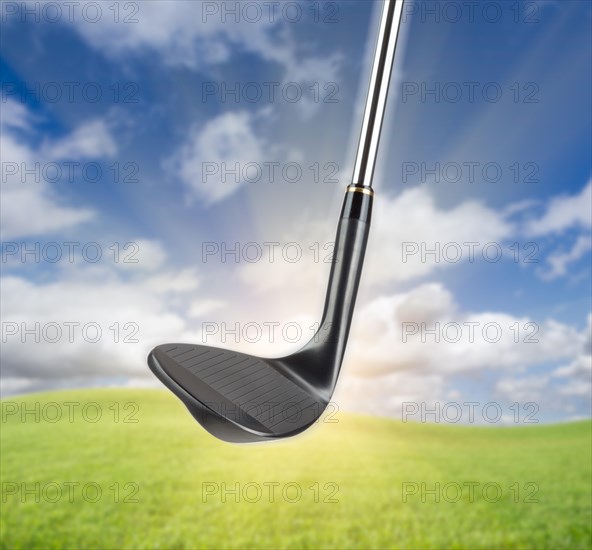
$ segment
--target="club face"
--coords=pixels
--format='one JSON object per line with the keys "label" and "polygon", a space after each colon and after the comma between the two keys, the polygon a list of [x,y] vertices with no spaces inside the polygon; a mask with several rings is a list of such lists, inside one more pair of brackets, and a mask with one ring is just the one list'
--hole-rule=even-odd
{"label": "club face", "polygon": [[328,403],[295,382],[292,378],[285,375],[289,359],[265,359],[237,352],[206,346],[182,344],[168,344],[156,347],[149,355],[148,364],[154,373],[186,406],[198,422],[213,435],[225,441],[239,443],[262,441],[290,437],[304,431],[318,419]]}

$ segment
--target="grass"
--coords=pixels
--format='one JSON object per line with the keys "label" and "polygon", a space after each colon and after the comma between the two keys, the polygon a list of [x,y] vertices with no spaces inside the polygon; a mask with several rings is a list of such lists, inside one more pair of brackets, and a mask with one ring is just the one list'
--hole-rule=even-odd
{"label": "grass", "polygon": [[[4,400],[1,430],[1,548],[140,548],[527,548],[532,549],[591,548],[592,423],[588,421],[550,426],[487,428],[416,424],[346,414],[338,415],[336,423],[321,423],[299,438],[270,445],[234,446],[217,441],[200,428],[173,396],[161,391],[120,389],[49,393]],[[82,419],[82,406],[93,402],[99,405],[103,417],[94,423]],[[32,413],[23,420],[19,415],[25,405],[33,410],[37,402],[43,415],[37,423]],[[70,423],[65,402],[80,402]],[[88,404],[85,413],[90,421],[95,418],[97,407]],[[63,419],[50,423],[57,409],[50,402],[57,403]],[[220,494],[224,483],[230,492],[239,484],[239,494]],[[97,485],[103,491],[97,502],[92,502]],[[276,483],[274,502],[269,496],[270,483]],[[440,486],[440,502],[429,492]],[[417,494],[404,497],[403,490],[417,489]],[[122,422],[129,413],[138,423]],[[71,500],[66,483],[80,483],[72,488]],[[468,489],[470,482],[477,483],[473,496]],[[118,422],[113,421],[116,407],[121,415]],[[456,501],[458,486],[463,490]]]}

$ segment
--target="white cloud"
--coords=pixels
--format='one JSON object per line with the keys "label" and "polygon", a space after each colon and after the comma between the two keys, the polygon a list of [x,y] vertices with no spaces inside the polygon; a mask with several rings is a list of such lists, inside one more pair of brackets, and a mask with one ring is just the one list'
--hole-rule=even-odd
{"label": "white cloud", "polygon": [[225,113],[207,122],[204,127],[194,126],[181,150],[171,159],[166,162],[173,167],[180,178],[194,194],[201,198],[208,204],[219,202],[234,193],[245,184],[244,172],[250,163],[260,166],[265,160],[266,142],[256,134],[254,127],[254,116],[246,111]]}
{"label": "white cloud", "polygon": [[82,125],[64,137],[54,140],[46,139],[38,149],[28,144],[35,136],[31,123],[34,119],[23,106],[12,99],[3,104],[2,149],[2,210],[1,229],[3,240],[53,232],[91,220],[96,214],[89,208],[67,206],[60,200],[50,183],[43,181],[43,168],[49,163],[55,163],[65,160],[71,161],[89,158],[99,158],[115,155],[116,145],[104,122],[99,120],[91,121]]}
{"label": "white cloud", "polygon": [[[102,16],[99,21],[92,22],[82,16],[86,4],[97,3],[84,1],[77,4],[75,18],[63,17],[62,21],[70,23],[83,40],[98,51],[119,61],[126,60],[135,55],[145,55],[162,60],[171,66],[183,66],[199,71],[226,62],[237,52],[255,54],[265,61],[278,64],[284,69],[285,81],[326,83],[336,81],[342,57],[336,54],[325,56],[310,56],[311,43],[304,44],[294,36],[293,26],[284,15],[284,8],[280,3],[250,2],[248,7],[239,2],[199,2],[164,0],[152,0],[140,3],[137,11],[133,2],[114,2],[108,9],[104,6]],[[302,19],[308,17],[307,6],[300,4],[297,8],[303,10]],[[95,14],[96,8],[89,8],[89,14]],[[230,12],[238,7],[238,16]],[[120,15],[116,21],[115,13]]]}
{"label": "white cloud", "polygon": [[566,252],[555,252],[548,256],[546,260],[549,265],[549,269],[540,271],[542,278],[546,280],[553,280],[557,278],[568,274],[568,268],[572,263],[576,262],[585,256],[592,248],[592,238],[587,235],[580,235],[575,242],[570,250]]}
{"label": "white cloud", "polygon": [[157,241],[145,239],[138,239],[120,245],[115,263],[115,265],[121,269],[131,271],[135,270],[152,271],[156,271],[164,265],[166,258],[166,253],[161,243]]}
{"label": "white cloud", "polygon": [[[104,17],[96,23],[87,22],[80,16],[73,19],[72,23],[82,39],[98,50],[112,57],[120,58],[134,54],[149,53],[163,58],[165,62],[174,65],[184,65],[194,68],[225,62],[231,57],[232,47],[241,47],[271,59],[286,55],[278,52],[278,46],[272,42],[269,32],[275,25],[267,18],[263,18],[257,23],[236,23],[232,17],[223,18],[223,13],[209,13],[208,6],[224,7],[224,3],[212,3],[156,0],[142,3],[134,16],[122,1],[116,3],[127,21],[116,22],[113,17]],[[80,9],[87,3],[82,1]]]}
{"label": "white cloud", "polygon": [[3,103],[1,122],[3,131],[8,128],[12,129],[29,130],[34,121],[33,117],[24,104],[19,103],[11,99],[7,99],[9,100]]}
{"label": "white cloud", "polygon": [[[458,262],[479,261],[488,242],[500,244],[512,235],[514,228],[500,213],[477,201],[466,201],[451,209],[443,209],[437,206],[434,198],[427,189],[419,187],[405,192],[395,199],[387,200],[381,199],[376,201],[366,274],[372,282],[404,281],[427,275],[436,270],[454,266],[457,253],[462,252]],[[474,261],[470,252],[471,245],[465,243],[476,243]],[[431,250],[441,250],[436,256],[425,252]]]}
{"label": "white cloud", "polygon": [[48,387],[68,384],[69,379],[74,378],[84,384],[113,377],[152,378],[146,364],[146,355],[154,345],[181,340],[191,342],[196,340],[196,334],[189,329],[183,313],[183,305],[199,285],[199,280],[194,270],[160,270],[158,274],[147,277],[142,273],[131,275],[106,266],[74,267],[63,273],[59,280],[39,283],[12,276],[2,278],[3,329],[2,357],[3,377],[9,388],[24,389],[28,386]]}
{"label": "white cloud", "polygon": [[589,315],[587,326],[585,330],[586,338],[584,345],[580,354],[567,364],[559,367],[552,374],[553,378],[559,382],[564,381],[566,382],[558,388],[558,392],[562,395],[566,396],[581,397],[589,400],[592,395],[592,315]]}
{"label": "white cloud", "polygon": [[162,271],[145,279],[143,283],[146,289],[155,294],[161,294],[171,292],[181,293],[194,291],[198,286],[199,280],[198,280],[194,269],[188,268],[181,270],[172,272],[168,271]]}
{"label": "white cloud", "polygon": [[[525,222],[522,230],[524,234],[530,237],[560,237],[565,240],[545,257],[547,266],[536,270],[536,272],[543,280],[550,281],[571,275],[571,266],[589,254],[592,247],[592,240],[590,233],[592,226],[592,179],[579,193],[572,195],[562,195],[551,198],[546,206],[543,214],[538,217],[532,217]],[[569,246],[567,252],[565,246]]]}
{"label": "white cloud", "polygon": [[[396,198],[381,197],[375,201],[371,232],[364,270],[364,280],[366,284],[385,284],[412,280],[471,261],[481,261],[485,245],[493,242],[501,246],[512,234],[515,229],[501,214],[476,201],[467,201],[449,210],[439,208],[427,188],[418,188],[404,192]],[[264,250],[267,255],[262,261],[242,266],[239,273],[242,280],[256,289],[267,292],[274,289],[284,289],[288,283],[292,292],[299,288],[309,291],[310,287],[326,280],[330,264],[323,261],[330,254],[330,249],[322,249],[326,243],[321,243],[320,256],[313,245],[319,242],[319,236],[326,233],[326,224],[323,220],[297,219],[281,238],[282,245],[299,242],[303,257],[297,262],[286,261],[283,256],[275,251],[273,262],[270,258],[271,249]],[[458,262],[450,261],[459,249],[461,253]],[[435,256],[424,252],[437,249],[441,251]],[[478,243],[471,255],[471,245],[465,243]]]}
{"label": "white cloud", "polygon": [[497,381],[494,389],[494,393],[510,402],[522,404],[543,402],[549,390],[549,376],[540,374],[520,378],[512,377],[502,378]]}
{"label": "white cloud", "polygon": [[90,220],[94,217],[93,211],[87,208],[73,208],[62,204],[58,197],[50,190],[45,182],[41,182],[23,180],[22,173],[23,168],[34,169],[35,165],[40,162],[40,157],[25,145],[16,141],[14,137],[4,132],[2,138],[3,160],[4,171],[14,168],[14,175],[3,174],[2,197],[2,219],[0,224],[3,240],[53,232],[68,227]]}
{"label": "white cloud", "polygon": [[339,384],[335,394],[331,401],[340,408],[365,413],[402,419],[402,408],[404,403],[424,403],[431,408],[435,402],[454,399],[454,395],[448,388],[448,384],[443,376],[435,374],[400,372],[372,378],[356,376],[346,372]]}
{"label": "white cloud", "polygon": [[554,371],[554,376],[562,378],[569,377],[579,377],[584,378],[589,381],[589,380],[592,375],[591,355],[580,355],[569,364],[561,367]]}
{"label": "white cloud", "polygon": [[546,235],[552,233],[559,233],[571,228],[589,229],[592,225],[592,179],[578,194],[553,198],[548,205],[544,214],[539,218],[530,220],[526,225],[525,230],[526,234],[532,236]]}
{"label": "white cloud", "polygon": [[106,124],[103,120],[93,120],[82,125],[63,138],[56,140],[46,140],[40,151],[41,156],[46,159],[56,160],[63,159],[78,159],[112,157],[117,153],[117,146]]}
{"label": "white cloud", "polygon": [[0,380],[0,394],[3,398],[7,396],[23,393],[30,391],[34,391],[36,381],[28,378],[14,378],[2,377]]}
{"label": "white cloud", "polygon": [[[321,96],[328,101],[337,101],[336,97],[339,90],[339,72],[343,58],[339,55],[335,54],[325,58],[311,58],[305,59],[301,62],[292,61],[287,64],[286,75],[284,79],[284,83],[293,82],[306,85],[309,90],[313,87],[317,87]],[[299,102],[301,111],[305,118],[311,117],[316,111],[322,103],[311,94],[303,95]]]}
{"label": "white cloud", "polygon": [[[540,372],[534,375],[504,377],[498,380],[494,388],[494,394],[511,402],[520,404],[523,411],[536,412],[536,417],[545,416],[558,412],[567,420],[572,420],[584,418],[583,414],[574,414],[578,411],[589,416],[592,412],[592,356],[585,346],[577,355],[566,364],[559,367],[550,372]],[[590,323],[584,333],[589,337]]]}
{"label": "white cloud", "polygon": [[460,310],[448,290],[439,284],[426,284],[406,293],[379,297],[360,309],[356,315],[352,341],[349,347],[349,358],[357,373],[363,376],[383,375],[393,371],[418,370],[445,375],[470,371],[521,369],[532,366],[576,357],[584,345],[585,336],[575,328],[550,319],[541,322],[525,317],[520,318],[500,312],[469,312]]}
{"label": "white cloud", "polygon": [[191,302],[190,308],[188,314],[190,317],[201,318],[215,311],[218,311],[226,307],[227,304],[223,301],[219,300],[206,300],[204,301],[198,300]]}
{"label": "white cloud", "polygon": [[[588,410],[591,392],[590,319],[584,331],[550,320],[537,323],[539,328],[536,334],[525,326],[533,321],[528,318],[518,318],[502,313],[474,313],[462,311],[447,290],[439,284],[429,284],[399,295],[379,297],[360,309],[356,314],[342,379],[339,384],[333,401],[340,407],[363,412],[400,418],[405,405],[410,403],[434,411],[451,402],[461,404],[465,401],[499,402],[503,408],[513,403],[519,402],[522,422],[527,414],[540,422],[555,415],[570,416],[577,410]],[[494,381],[482,386],[483,391],[478,398],[452,387],[453,381],[468,380],[488,370]],[[435,334],[426,332],[423,343],[420,335],[410,336],[403,344],[402,327],[403,322],[423,323],[428,330],[436,330],[441,343],[435,343]],[[482,338],[482,330],[486,323],[496,323],[502,330],[501,339],[493,344]],[[474,339],[465,329],[460,340],[455,343],[456,331],[444,329],[447,323],[474,323]],[[568,363],[552,371],[546,369],[530,375],[532,368],[562,362]],[[513,424],[515,411],[507,409],[501,421]],[[527,343],[529,336],[539,342]],[[526,403],[536,404],[524,409]]]}

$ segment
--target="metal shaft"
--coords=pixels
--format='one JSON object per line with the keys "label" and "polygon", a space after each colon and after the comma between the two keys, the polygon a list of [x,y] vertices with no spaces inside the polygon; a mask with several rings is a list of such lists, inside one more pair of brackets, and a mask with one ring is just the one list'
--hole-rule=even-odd
{"label": "metal shaft", "polygon": [[361,135],[359,143],[353,177],[353,184],[358,186],[371,187],[372,183],[386,104],[402,15],[404,0],[383,0],[384,5],[366,105]]}

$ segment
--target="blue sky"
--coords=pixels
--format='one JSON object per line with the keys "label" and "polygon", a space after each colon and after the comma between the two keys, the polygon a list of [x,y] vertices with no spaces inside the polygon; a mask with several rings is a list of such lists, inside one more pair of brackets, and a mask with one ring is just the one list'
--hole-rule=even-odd
{"label": "blue sky", "polygon": [[[3,319],[20,332],[3,335],[3,392],[8,393],[74,386],[153,383],[143,358],[151,346],[168,341],[204,341],[204,327],[254,323],[265,331],[259,341],[243,337],[225,344],[256,353],[276,355],[299,347],[320,312],[329,264],[316,260],[314,250],[332,241],[342,195],[351,172],[379,14],[376,1],[294,2],[290,11],[254,3],[233,22],[233,2],[118,2],[119,22],[104,3],[98,20],[83,1],[69,17],[35,3],[2,4],[2,145]],[[470,11],[465,2],[416,2],[406,6],[376,179],[376,214],[351,342],[336,400],[345,407],[398,416],[402,402],[496,401],[540,404],[539,420],[554,421],[590,415],[590,104],[590,3],[570,1],[493,2]],[[105,333],[101,341],[22,342],[22,323],[98,323]],[[21,261],[21,247],[71,242],[100,243],[104,258],[94,264],[77,255],[75,262]],[[72,180],[35,182],[20,169],[68,162],[101,167],[102,176],[96,183],[76,169]],[[266,253],[257,261],[223,262],[219,253],[203,258],[204,246],[233,248],[238,241],[243,252],[245,243],[281,243],[273,262]],[[460,341],[438,343],[414,334],[403,343],[402,324],[464,327]],[[464,252],[458,262],[412,254],[402,262],[402,250],[433,249],[437,245]],[[495,324],[504,333],[496,344],[470,337],[464,323]],[[274,322],[303,326],[302,339],[271,338],[265,327]],[[112,323],[138,325],[137,343],[114,343]],[[261,168],[261,177],[205,174],[223,165]],[[113,262],[112,247],[133,242],[139,263]],[[224,87],[263,96],[253,101],[217,93]],[[292,263],[281,256],[295,242],[304,255]],[[482,249],[492,242],[502,259],[485,262]],[[295,182],[281,176],[282,169],[303,171]],[[536,327],[538,343],[524,343],[529,327]],[[265,174],[272,162],[280,169],[273,182]],[[476,261],[468,259],[466,242],[475,242]],[[56,88],[63,98],[52,100]]]}

